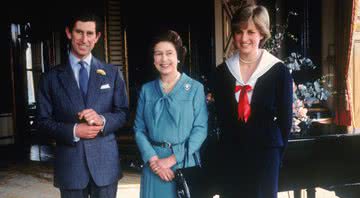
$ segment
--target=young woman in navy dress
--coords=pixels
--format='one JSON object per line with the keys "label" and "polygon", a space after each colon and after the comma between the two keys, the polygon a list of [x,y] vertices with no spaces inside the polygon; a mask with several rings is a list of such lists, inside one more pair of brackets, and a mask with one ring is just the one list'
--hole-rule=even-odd
{"label": "young woman in navy dress", "polygon": [[292,78],[288,70],[281,61],[265,50],[261,48],[270,36],[270,24],[268,12],[264,6],[253,5],[241,8],[234,14],[231,24],[234,44],[237,50],[234,54],[223,63],[217,67],[214,85],[214,95],[222,133],[222,147],[221,153],[223,158],[220,162],[222,176],[223,192],[221,198],[276,198],[278,189],[278,178],[280,165],[288,140],[288,136],[292,123]]}

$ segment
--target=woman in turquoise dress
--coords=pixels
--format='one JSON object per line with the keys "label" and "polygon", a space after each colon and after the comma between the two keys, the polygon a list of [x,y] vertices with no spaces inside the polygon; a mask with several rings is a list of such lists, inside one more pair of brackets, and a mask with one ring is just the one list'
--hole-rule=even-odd
{"label": "woman in turquoise dress", "polygon": [[[185,163],[185,167],[190,167],[196,165],[194,154],[199,158],[199,150],[207,135],[207,124],[208,116],[203,85],[185,74],[178,71],[178,66],[182,63],[186,53],[186,48],[182,46],[182,41],[180,37],[176,32],[170,30],[165,33],[161,34],[155,38],[152,47],[154,64],[159,74],[159,78],[153,81],[147,83],[142,86],[138,103],[134,127],[135,136],[136,142],[139,148],[144,164],[142,172],[140,194],[140,198],[176,198],[176,192],[174,178],[174,173],[177,168],[182,168],[185,155],[188,155],[188,159]],[[185,142],[188,142],[188,152],[185,152]]]}

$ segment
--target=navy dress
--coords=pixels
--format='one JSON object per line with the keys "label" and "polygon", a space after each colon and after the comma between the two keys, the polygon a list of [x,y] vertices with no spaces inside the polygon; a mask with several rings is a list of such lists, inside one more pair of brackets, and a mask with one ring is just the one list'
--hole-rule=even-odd
{"label": "navy dress", "polygon": [[[234,197],[255,198],[273,198],[277,197],[278,185],[278,178],[281,160],[286,147],[292,122],[292,78],[287,68],[273,56],[264,50],[258,68],[267,68],[255,80],[250,104],[251,108],[251,114],[247,122],[245,123],[237,119],[237,101],[234,93],[234,89],[238,79],[231,70],[232,66],[228,65],[232,61],[221,64],[217,68],[214,84],[215,102],[222,132],[221,141],[221,158],[218,165],[221,170],[222,198]],[[238,62],[235,66],[240,71]]]}
{"label": "navy dress", "polygon": [[[160,158],[164,158],[174,154],[176,158],[177,164],[171,169],[175,170],[183,165],[183,160],[185,155],[184,148],[185,139],[189,141],[189,156],[192,156],[195,152],[198,156],[200,147],[207,135],[207,123],[208,117],[203,85],[187,76],[183,73],[171,92],[167,94],[162,91],[159,80],[155,80],[145,84],[141,90],[137,110],[134,128],[136,141],[145,164],[142,171],[140,195],[141,198],[176,198],[174,181],[168,182],[164,181],[157,175],[153,173],[148,165],[149,159],[156,155]],[[174,145],[172,149],[152,145],[150,140],[158,142],[168,142]],[[186,163],[186,167],[190,167],[195,165],[195,161],[192,157],[188,157],[188,161]]]}

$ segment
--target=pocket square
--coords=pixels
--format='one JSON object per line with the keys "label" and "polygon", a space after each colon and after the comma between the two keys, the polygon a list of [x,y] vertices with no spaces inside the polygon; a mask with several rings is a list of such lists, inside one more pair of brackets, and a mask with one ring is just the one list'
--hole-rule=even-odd
{"label": "pocket square", "polygon": [[109,89],[110,87],[110,85],[108,84],[103,84],[105,85],[101,85],[100,89]]}

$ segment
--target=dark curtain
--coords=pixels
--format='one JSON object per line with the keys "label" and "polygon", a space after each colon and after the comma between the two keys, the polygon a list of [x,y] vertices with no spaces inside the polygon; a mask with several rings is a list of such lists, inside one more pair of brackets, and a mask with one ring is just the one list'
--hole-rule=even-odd
{"label": "dark curtain", "polygon": [[352,42],[352,37],[354,28],[355,10],[355,4],[357,0],[337,0],[336,19],[336,37],[335,41],[336,49],[336,69],[335,67],[336,74],[335,78],[336,96],[335,119],[335,123],[340,126],[351,126],[351,106],[350,97],[351,93],[349,93],[348,71],[350,62],[350,58]]}

